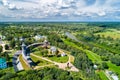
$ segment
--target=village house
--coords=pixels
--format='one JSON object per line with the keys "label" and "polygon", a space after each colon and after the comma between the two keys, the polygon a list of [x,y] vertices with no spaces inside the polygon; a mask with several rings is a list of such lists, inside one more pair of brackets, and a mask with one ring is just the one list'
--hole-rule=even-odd
{"label": "village house", "polygon": [[53,46],[50,48],[50,50],[53,56],[54,55],[57,53],[57,48]]}
{"label": "village house", "polygon": [[46,36],[37,35],[33,38],[36,40],[43,40],[47,38]]}
{"label": "village house", "polygon": [[67,55],[64,53],[61,54],[62,58],[63,57]]}

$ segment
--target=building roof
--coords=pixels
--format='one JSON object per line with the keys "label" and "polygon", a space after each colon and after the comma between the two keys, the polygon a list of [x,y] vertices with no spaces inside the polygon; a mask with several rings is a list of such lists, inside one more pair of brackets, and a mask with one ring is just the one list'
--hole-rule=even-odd
{"label": "building roof", "polygon": [[33,38],[37,39],[41,39],[45,38],[46,40],[46,36],[38,35],[37,35]]}
{"label": "building roof", "polygon": [[25,43],[22,43],[22,46],[26,46]]}
{"label": "building roof", "polygon": [[57,51],[57,48],[53,46],[50,48],[52,51]]}
{"label": "building roof", "polygon": [[118,76],[114,75],[110,76],[114,79],[112,80],[119,80]]}
{"label": "building roof", "polygon": [[4,58],[0,58],[0,64],[4,63],[5,61],[6,63],[6,59]]}

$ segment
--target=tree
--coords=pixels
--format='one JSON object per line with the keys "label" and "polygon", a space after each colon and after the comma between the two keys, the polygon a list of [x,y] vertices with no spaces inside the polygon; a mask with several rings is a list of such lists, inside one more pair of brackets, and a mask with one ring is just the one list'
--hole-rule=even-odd
{"label": "tree", "polygon": [[0,48],[0,53],[3,51],[3,47],[1,45]]}
{"label": "tree", "polygon": [[5,50],[9,50],[9,46],[6,44],[5,46]]}
{"label": "tree", "polygon": [[110,59],[112,63],[117,64],[115,65],[120,66],[120,58],[119,54],[114,55],[116,56],[111,56],[111,59]]}
{"label": "tree", "polygon": [[108,69],[109,68],[106,62],[104,62],[103,61],[102,66],[104,69]]}
{"label": "tree", "polygon": [[12,49],[13,48],[15,47],[15,40],[11,40],[13,41],[10,41],[10,45]]}
{"label": "tree", "polygon": [[11,60],[10,59],[10,58],[7,52],[4,53],[4,54],[7,61]]}

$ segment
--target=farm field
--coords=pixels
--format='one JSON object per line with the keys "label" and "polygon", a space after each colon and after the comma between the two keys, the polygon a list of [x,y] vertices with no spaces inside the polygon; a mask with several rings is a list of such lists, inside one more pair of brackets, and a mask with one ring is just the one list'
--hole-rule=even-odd
{"label": "farm field", "polygon": [[120,39],[120,31],[115,29],[108,29],[103,32],[97,33],[94,35],[100,35],[101,37],[104,36],[105,38],[110,37],[114,39]]}

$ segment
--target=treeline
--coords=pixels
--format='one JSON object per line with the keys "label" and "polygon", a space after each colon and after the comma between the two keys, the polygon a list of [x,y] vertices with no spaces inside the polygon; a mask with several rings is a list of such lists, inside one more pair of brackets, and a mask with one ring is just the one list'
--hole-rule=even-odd
{"label": "treeline", "polygon": [[23,72],[17,73],[10,73],[12,72],[8,73],[2,72],[0,70],[0,80],[83,80],[79,77],[81,76],[76,76],[71,74],[71,72],[65,71],[60,69],[54,68],[43,68],[45,69],[37,70],[31,70]]}
{"label": "treeline", "polygon": [[86,54],[78,49],[74,49],[71,54],[75,56],[75,58],[74,65],[81,71],[79,72],[83,72],[81,73],[84,74],[84,77],[85,75],[86,79],[91,80],[100,80],[100,77],[95,73],[95,69],[93,68],[94,64],[92,62],[87,56]]}
{"label": "treeline", "polygon": [[86,26],[97,26],[105,28],[119,28],[120,24],[120,22],[96,22],[92,23],[93,22],[87,24],[89,25]]}
{"label": "treeline", "polygon": [[118,66],[120,66],[120,53],[119,55],[120,51],[120,42],[119,44],[120,40],[120,39],[113,40],[113,39],[109,37],[105,38],[104,36],[102,37],[101,37],[98,35],[92,35],[95,33],[87,35],[81,34],[77,35],[77,38],[80,40],[84,41],[85,44],[83,45],[82,43],[83,48],[87,49],[85,48],[86,45],[87,48],[88,49],[97,54],[100,55],[101,59],[104,61],[108,61],[108,60],[117,65]]}

